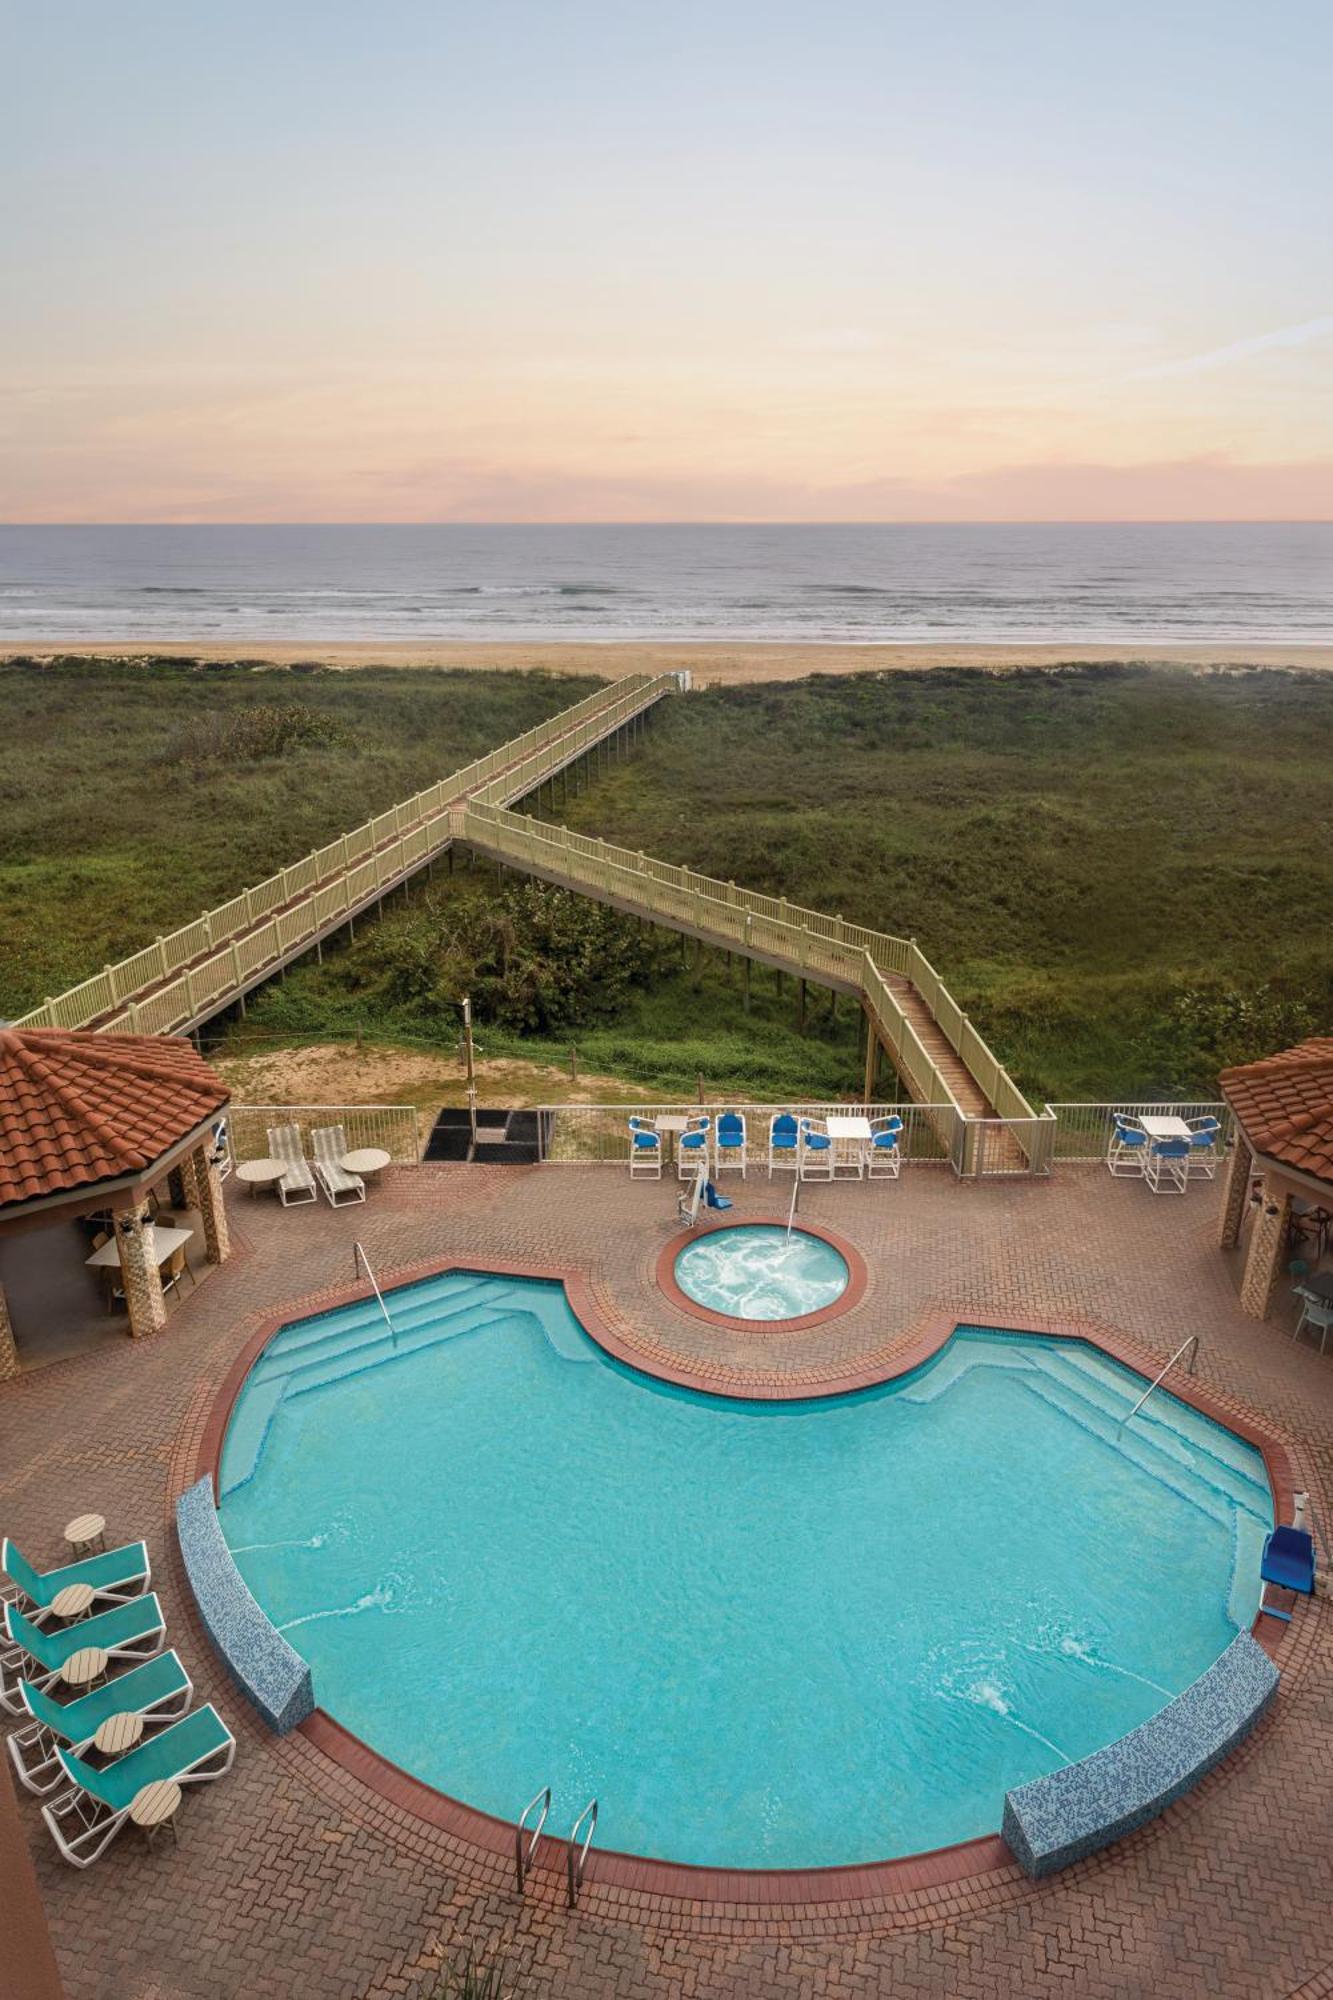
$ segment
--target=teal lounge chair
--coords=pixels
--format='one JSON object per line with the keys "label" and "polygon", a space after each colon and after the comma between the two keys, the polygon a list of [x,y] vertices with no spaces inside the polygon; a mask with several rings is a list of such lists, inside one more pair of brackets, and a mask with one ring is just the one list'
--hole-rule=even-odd
{"label": "teal lounge chair", "polygon": [[161,1653],[97,1689],[63,1705],[26,1679],[19,1683],[21,1697],[32,1721],[9,1735],[9,1753],[21,1785],[38,1796],[56,1789],[63,1774],[55,1751],[60,1740],[80,1754],[91,1743],[100,1725],[114,1715],[129,1712],[143,1716],[146,1728],[162,1724],[187,1712],[193,1695],[192,1683],[175,1650]]}
{"label": "teal lounge chair", "polygon": [[75,1867],[87,1867],[100,1856],[125,1823],[138,1792],[151,1783],[169,1781],[181,1785],[218,1778],[230,1768],[235,1752],[235,1741],[211,1703],[191,1713],[100,1771],[70,1751],[60,1747],[56,1754],[72,1789],[42,1806],[42,1814],[63,1858]]}
{"label": "teal lounge chair", "polygon": [[37,1624],[44,1624],[51,1615],[50,1605],[60,1590],[72,1584],[87,1584],[92,1588],[95,1601],[119,1604],[147,1590],[151,1573],[146,1543],[141,1541],[95,1555],[43,1573],[35,1570],[8,1536],[0,1547],[0,1567],[17,1586],[23,1601],[20,1606]]}
{"label": "teal lounge chair", "polygon": [[139,1660],[160,1652],[165,1640],[165,1624],[157,1595],[150,1594],[59,1630],[45,1631],[31,1622],[12,1604],[5,1607],[4,1620],[10,1649],[0,1657],[0,1706],[13,1715],[26,1713],[19,1685],[26,1678],[45,1690],[57,1680],[62,1665],[79,1649],[97,1646],[112,1659]]}

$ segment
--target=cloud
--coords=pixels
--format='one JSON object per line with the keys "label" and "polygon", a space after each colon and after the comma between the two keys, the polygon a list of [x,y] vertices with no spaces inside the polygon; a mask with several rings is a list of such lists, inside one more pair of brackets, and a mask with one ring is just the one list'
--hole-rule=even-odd
{"label": "cloud", "polygon": [[1333,314],[1253,336],[1195,355],[1136,369],[1127,376],[1127,380],[1143,380],[1195,374],[1230,365],[1267,351],[1298,348],[1333,335]]}

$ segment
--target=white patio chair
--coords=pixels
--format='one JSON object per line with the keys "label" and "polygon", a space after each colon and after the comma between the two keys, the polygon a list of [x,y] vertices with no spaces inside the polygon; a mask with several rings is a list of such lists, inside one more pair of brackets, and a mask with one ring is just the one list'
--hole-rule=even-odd
{"label": "white patio chair", "polygon": [[1145,1174],[1149,1150],[1148,1133],[1119,1113],[1113,1115],[1114,1121],[1106,1155],[1108,1170],[1115,1177],[1141,1177]]}
{"label": "white patio chair", "polygon": [[1189,1174],[1190,1141],[1183,1139],[1156,1140],[1151,1146],[1142,1172],[1153,1195],[1175,1192],[1182,1195],[1186,1193]]}
{"label": "white patio chair", "polygon": [[706,1115],[701,1115],[692,1119],[680,1136],[677,1148],[677,1176],[682,1180],[693,1180],[697,1175],[701,1166],[707,1167],[711,1119]]}
{"label": "white patio chair", "polygon": [[800,1129],[801,1146],[799,1171],[801,1180],[833,1179],[834,1156],[832,1139],[826,1132],[820,1131],[810,1119],[802,1119]]}
{"label": "white patio chair", "polygon": [[333,1127],[311,1129],[311,1140],[315,1172],[331,1205],[336,1206],[366,1201],[365,1180],[341,1166],[341,1160],[349,1151],[344,1128],[337,1124]]}
{"label": "white patio chair", "polygon": [[1221,1155],[1218,1143],[1222,1129],[1219,1119],[1210,1116],[1186,1120],[1191,1133],[1188,1172],[1189,1178],[1204,1178],[1210,1180],[1214,1178]]}
{"label": "white patio chair", "polygon": [[898,1178],[902,1160],[900,1140],[903,1129],[903,1120],[895,1114],[871,1120],[872,1137],[866,1150],[866,1174],[869,1179]]}
{"label": "white patio chair", "polygon": [[773,1114],[769,1122],[768,1171],[770,1179],[775,1172],[790,1171],[799,1175],[800,1151],[800,1130],[798,1120],[789,1111]]}
{"label": "white patio chair", "polygon": [[714,1130],[714,1158],[715,1172],[739,1171],[743,1178],[746,1174],[747,1130],[745,1115],[732,1111],[726,1111],[718,1118]]}
{"label": "white patio chair", "polygon": [[660,1179],[662,1168],[662,1136],[644,1120],[633,1115],[627,1121],[630,1137],[629,1170],[631,1178],[649,1178]]}
{"label": "white patio chair", "polygon": [[286,1171],[277,1185],[280,1198],[284,1206],[317,1201],[317,1191],[315,1178],[304,1155],[298,1125],[291,1124],[266,1130],[270,1157],[284,1163]]}
{"label": "white patio chair", "polygon": [[1307,1324],[1321,1331],[1320,1354],[1324,1353],[1329,1333],[1333,1328],[1333,1304],[1327,1304],[1304,1293],[1298,1293],[1302,1301],[1302,1310],[1292,1337],[1297,1339]]}

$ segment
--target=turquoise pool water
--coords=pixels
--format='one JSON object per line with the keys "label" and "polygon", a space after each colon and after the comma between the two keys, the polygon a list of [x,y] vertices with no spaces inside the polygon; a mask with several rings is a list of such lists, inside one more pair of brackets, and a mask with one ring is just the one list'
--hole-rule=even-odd
{"label": "turquoise pool water", "polygon": [[751,1320],[776,1321],[812,1313],[835,1302],[846,1288],[850,1274],[845,1260],[831,1244],[796,1228],[789,1239],[783,1226],[746,1225],[708,1233],[686,1244],[673,1265],[676,1281],[687,1296],[714,1311]]}
{"label": "turquoise pool water", "polygon": [[763,1404],[714,1399],[656,1384],[606,1357],[583,1333],[557,1285],[454,1272],[388,1294],[400,1347],[392,1354],[371,1302],[288,1326],[271,1342],[243,1388],[223,1448],[221,1521],[244,1576],[267,1613],[311,1663],[317,1702],[384,1755],[449,1794],[510,1819],[541,1785],[554,1786],[553,1825],[565,1829],[592,1794],[600,1797],[599,1845],[724,1868],[854,1863],[933,1847],[998,1829],[1005,1789],[1100,1747],[1144,1719],[1204,1671],[1257,1609],[1259,1548],[1272,1515],[1260,1457],[1251,1447],[1161,1393],[1127,1431],[1116,1428],[1143,1384],[1088,1347],[969,1328],[910,1379],[821,1403]]}

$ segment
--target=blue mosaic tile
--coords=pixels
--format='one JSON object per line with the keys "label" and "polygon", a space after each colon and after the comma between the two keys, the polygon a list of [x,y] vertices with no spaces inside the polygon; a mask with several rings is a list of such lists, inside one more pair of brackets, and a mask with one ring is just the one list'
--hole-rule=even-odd
{"label": "blue mosaic tile", "polygon": [[312,1712],[315,1705],[310,1666],[272,1625],[242,1578],[224,1538],[213,1498],[211,1479],[204,1478],[180,1497],[177,1506],[177,1532],[187,1574],[206,1628],[234,1681],[277,1733],[286,1734]]}
{"label": "blue mosaic tile", "polygon": [[1248,1632],[1241,1633],[1206,1673],[1150,1720],[1095,1754],[1007,1793],[1001,1834],[1028,1875],[1040,1877],[1088,1856],[1149,1821],[1187,1791],[1247,1735],[1272,1701],[1279,1679],[1276,1667]]}

